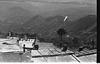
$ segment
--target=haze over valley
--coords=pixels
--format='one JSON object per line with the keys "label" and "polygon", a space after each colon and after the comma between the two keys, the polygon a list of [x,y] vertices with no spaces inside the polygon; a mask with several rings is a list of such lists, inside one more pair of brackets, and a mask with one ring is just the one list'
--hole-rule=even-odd
{"label": "haze over valley", "polygon": [[[38,0],[31,0],[27,1],[23,0],[17,0],[11,1],[13,0],[7,0],[3,1],[1,0],[0,3],[0,31],[3,32],[13,31],[16,32],[27,32],[29,31],[41,33],[41,32],[46,33],[44,32],[49,32],[57,30],[60,26],[63,26],[63,24],[66,24],[67,27],[65,27],[66,29],[71,30],[67,23],[66,23],[62,20],[66,17],[64,16],[68,16],[68,19],[69,17],[71,23],[78,23],[77,21],[81,18],[86,17],[88,18],[88,15],[92,15],[94,16],[93,18],[95,17],[96,13],[96,0],[91,0],[93,1],[87,0],[81,0],[83,1],[75,0],[61,0],[63,1],[57,0],[59,1],[53,0],[40,0],[42,1]],[[90,23],[93,21],[89,21]],[[93,22],[96,23],[96,21]],[[81,21],[78,22],[80,23]],[[82,23],[84,23],[83,21]],[[49,29],[51,30],[48,30]]]}

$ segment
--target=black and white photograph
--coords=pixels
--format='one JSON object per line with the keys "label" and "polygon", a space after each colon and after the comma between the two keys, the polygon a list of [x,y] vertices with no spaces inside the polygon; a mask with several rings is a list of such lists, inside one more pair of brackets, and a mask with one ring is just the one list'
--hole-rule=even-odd
{"label": "black and white photograph", "polygon": [[1,62],[6,63],[11,62],[16,63],[14,62],[23,63],[39,63],[44,62],[48,63],[53,62],[57,63],[58,62],[70,62],[73,64],[85,62],[86,63],[97,63],[97,0],[0,0],[0,64]]}

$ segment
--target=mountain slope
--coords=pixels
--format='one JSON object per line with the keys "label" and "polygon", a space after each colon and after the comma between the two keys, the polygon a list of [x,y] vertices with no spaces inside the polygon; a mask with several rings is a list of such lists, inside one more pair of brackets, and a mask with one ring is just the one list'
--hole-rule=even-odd
{"label": "mountain slope", "polygon": [[[5,20],[4,18],[1,22],[0,29],[2,32],[14,31],[18,31],[17,30],[17,28],[20,28],[20,25],[26,22],[33,16],[30,11],[27,10],[21,7],[16,6],[12,7],[6,10],[8,11],[6,13],[8,14],[4,15]],[[16,29],[16,30],[15,30],[15,29]]]}
{"label": "mountain slope", "polygon": [[31,32],[35,32],[44,34],[49,33],[60,27],[63,23],[63,21],[61,21],[65,18],[62,16],[56,16],[52,17],[44,18],[41,16],[38,15],[34,17],[22,25],[23,27],[24,28],[25,28]]}
{"label": "mountain slope", "polygon": [[[90,15],[86,16],[82,18],[80,18],[80,19],[73,22],[68,25],[65,26],[66,30],[72,31],[76,32],[83,31],[93,26],[95,23],[96,24],[97,18],[96,20],[96,15]],[[95,26],[96,26],[96,25],[95,25]]]}

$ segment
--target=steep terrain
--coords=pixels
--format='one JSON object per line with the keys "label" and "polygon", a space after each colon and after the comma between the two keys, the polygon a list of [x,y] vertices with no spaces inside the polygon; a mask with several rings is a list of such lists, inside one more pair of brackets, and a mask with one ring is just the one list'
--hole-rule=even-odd
{"label": "steep terrain", "polygon": [[[73,22],[68,25],[65,26],[65,28],[71,31],[76,32],[87,30],[89,30],[90,29],[90,30],[95,27],[96,27],[97,20],[96,17],[97,19],[96,15],[88,15],[86,16],[81,18]],[[92,28],[90,28],[90,27],[91,27]]]}
{"label": "steep terrain", "polygon": [[[29,30],[32,31],[41,32],[46,31],[45,34],[49,28],[50,30],[49,33],[51,30],[53,31],[57,29],[54,29],[56,28],[61,25],[60,24],[60,23],[62,24],[63,23],[63,19],[61,20],[58,19],[60,15],[61,16],[69,16],[72,22],[73,21],[74,21],[78,19],[87,15],[96,14],[96,2],[92,2],[92,1],[90,2],[86,1],[82,2],[74,0],[70,1],[61,1],[57,2],[52,0],[53,1],[39,1],[41,0],[37,1],[32,1],[34,0],[26,1],[22,1],[24,0],[19,1],[13,0],[15,1],[9,0],[11,1],[7,0],[3,1],[0,0],[0,21],[1,19],[0,25],[1,23],[0,27],[0,31],[4,32],[11,31],[25,32]],[[21,25],[25,25],[26,27],[25,28]],[[58,16],[57,20],[54,18]],[[37,18],[35,20],[34,16],[37,17]],[[52,19],[50,20],[46,19],[48,18]],[[33,25],[31,24],[33,20],[33,23],[34,21]],[[37,27],[40,25],[42,27]],[[40,16],[42,17],[38,17],[36,16]],[[53,30],[52,28],[54,27],[55,27]],[[29,25],[26,26],[26,24],[27,24]],[[53,22],[53,26],[52,24]],[[32,26],[32,30],[31,28]],[[35,24],[37,25],[34,25]],[[28,27],[30,28],[27,28]]]}

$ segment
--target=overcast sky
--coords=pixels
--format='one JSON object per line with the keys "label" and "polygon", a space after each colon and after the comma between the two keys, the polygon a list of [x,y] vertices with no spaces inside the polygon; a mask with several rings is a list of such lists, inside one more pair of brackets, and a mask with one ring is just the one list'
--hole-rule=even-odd
{"label": "overcast sky", "polygon": [[72,2],[70,1],[82,2],[95,3],[97,1],[95,0],[0,0],[1,1],[18,1],[22,2],[26,1],[37,2],[35,1],[40,2]]}
{"label": "overcast sky", "polygon": [[[58,13],[57,14],[59,13],[60,14],[70,13],[69,12],[72,14],[79,12],[83,12],[83,11],[87,13],[92,12],[90,11],[95,12],[96,10],[96,0],[0,0],[0,14],[2,15],[6,14],[10,14],[9,13],[7,9],[11,7],[18,6],[22,7],[28,10],[33,12],[34,15],[36,13],[39,14],[47,15],[45,13],[51,12],[50,13],[50,15],[52,11],[52,14]],[[5,1],[7,2],[4,2]]]}

